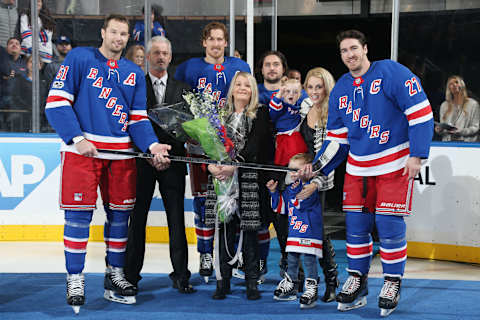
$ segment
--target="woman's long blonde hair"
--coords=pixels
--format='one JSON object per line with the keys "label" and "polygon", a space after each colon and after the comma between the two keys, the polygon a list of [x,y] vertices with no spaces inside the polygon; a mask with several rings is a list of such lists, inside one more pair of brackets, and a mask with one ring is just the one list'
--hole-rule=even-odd
{"label": "woman's long blonde hair", "polygon": [[330,72],[325,69],[321,67],[317,67],[312,69],[307,73],[304,84],[304,89],[306,89],[308,82],[311,77],[315,77],[319,78],[323,80],[326,93],[324,101],[321,103],[320,116],[317,120],[317,125],[321,128],[326,126],[327,119],[328,115],[328,107],[329,97],[330,93],[335,85],[335,81],[333,77]]}
{"label": "woman's long blonde hair", "polygon": [[441,121],[444,121],[447,117],[453,110],[454,104],[453,99],[454,101],[454,96],[452,92],[450,90],[449,85],[450,81],[454,80],[458,80],[459,83],[461,87],[460,94],[462,98],[461,108],[464,113],[466,112],[465,107],[466,109],[466,103],[469,97],[467,91],[465,83],[462,77],[458,75],[453,75],[448,78],[446,85],[445,98],[448,104],[447,109],[445,113],[442,117]]}
{"label": "woman's long blonde hair", "polygon": [[257,83],[254,77],[250,73],[246,72],[237,72],[230,83],[230,87],[228,91],[226,104],[227,112],[226,114],[229,115],[234,112],[234,100],[233,93],[234,85],[238,77],[242,76],[246,78],[249,82],[251,87],[251,96],[250,101],[246,108],[246,116],[252,119],[256,118],[256,113],[259,105],[258,100],[258,88]]}

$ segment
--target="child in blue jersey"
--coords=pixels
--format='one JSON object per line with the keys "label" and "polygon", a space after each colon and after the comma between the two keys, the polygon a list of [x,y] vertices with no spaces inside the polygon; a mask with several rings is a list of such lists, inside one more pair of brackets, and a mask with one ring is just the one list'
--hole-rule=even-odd
{"label": "child in blue jersey", "polygon": [[269,104],[270,117],[274,124],[277,131],[276,139],[275,158],[273,163],[284,166],[288,164],[291,157],[299,153],[303,153],[307,151],[307,147],[299,131],[302,118],[300,111],[300,106],[303,99],[300,99],[302,91],[301,83],[294,79],[282,79],[282,84],[280,89],[272,98]]}
{"label": "child in blue jersey", "polygon": [[[310,308],[315,306],[318,292],[318,280],[317,259],[322,257],[322,250],[323,228],[321,200],[318,193],[314,192],[311,196],[303,200],[299,200],[295,197],[302,189],[304,185],[311,182],[307,180],[300,180],[292,181],[290,174],[288,172],[286,182],[286,189],[282,192],[277,191],[278,182],[272,180],[268,181],[266,185],[270,192],[271,196],[271,204],[274,211],[279,214],[287,214],[290,221],[286,249],[288,256],[288,268],[284,278],[278,285],[274,293],[274,300],[296,300],[297,289],[296,285],[300,258],[303,253],[304,256],[304,269],[306,274],[305,285],[305,290],[300,299],[301,308]],[[293,156],[289,162],[289,168],[300,169],[306,164],[311,163],[313,159],[312,155],[305,153],[301,153]]]}

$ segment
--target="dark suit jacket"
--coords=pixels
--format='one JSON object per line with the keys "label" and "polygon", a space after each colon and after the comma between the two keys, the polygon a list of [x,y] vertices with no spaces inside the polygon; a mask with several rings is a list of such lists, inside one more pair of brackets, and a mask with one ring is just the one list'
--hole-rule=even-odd
{"label": "dark suit jacket", "polygon": [[[183,99],[182,95],[185,89],[186,91],[191,89],[189,85],[174,78],[173,74],[169,72],[165,93],[164,103],[169,104],[174,104],[182,101]],[[185,156],[185,152],[184,143],[178,141],[174,139],[163,130],[152,122],[152,125],[158,138],[160,143],[170,144],[173,148],[168,152],[173,155]],[[147,110],[158,104],[155,95],[151,78],[147,72],[146,79],[147,105]],[[171,167],[181,169],[186,173],[186,165],[183,163],[172,163]]]}

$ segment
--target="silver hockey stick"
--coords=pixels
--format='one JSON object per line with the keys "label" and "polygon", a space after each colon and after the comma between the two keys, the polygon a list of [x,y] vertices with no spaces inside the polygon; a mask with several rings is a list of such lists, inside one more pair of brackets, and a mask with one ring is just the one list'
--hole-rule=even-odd
{"label": "silver hockey stick", "polygon": [[[229,161],[218,161],[210,159],[178,156],[172,155],[166,156],[172,161],[179,162],[191,163],[204,164],[227,165],[243,168],[258,170],[277,171],[286,172],[293,171],[297,171],[297,169],[290,168],[282,166],[263,164],[241,162]],[[130,156],[141,158],[150,159],[154,157],[154,155],[149,153],[135,152],[114,150],[102,149],[97,149],[98,152],[103,153]]]}

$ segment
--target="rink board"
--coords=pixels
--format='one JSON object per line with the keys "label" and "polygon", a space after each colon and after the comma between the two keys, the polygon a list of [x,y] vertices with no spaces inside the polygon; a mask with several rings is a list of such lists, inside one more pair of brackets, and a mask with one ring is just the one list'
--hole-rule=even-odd
{"label": "rink board", "polygon": [[[416,180],[414,199],[414,215],[406,219],[408,227],[407,236],[409,243],[408,256],[480,263],[480,203],[480,169],[475,160],[480,158],[480,144],[447,144],[433,143],[430,158]],[[63,213],[58,206],[58,201],[60,174],[59,138],[55,135],[41,134],[1,134],[0,139],[0,241],[62,241]],[[147,231],[147,242],[168,242],[167,226],[162,200],[156,188],[149,216]],[[195,243],[194,218],[189,179],[186,175],[185,217],[189,243]],[[103,241],[102,231],[105,215],[99,198],[92,223],[90,239],[94,241]]]}

